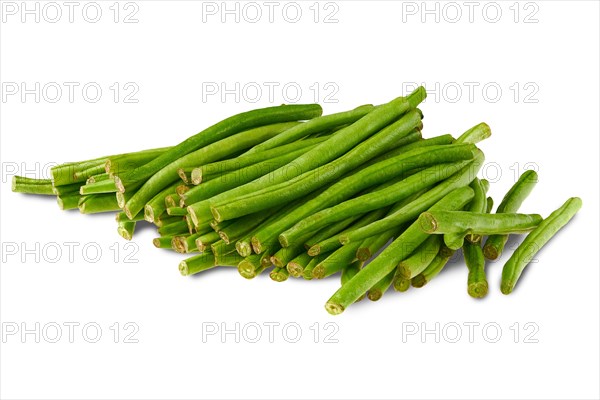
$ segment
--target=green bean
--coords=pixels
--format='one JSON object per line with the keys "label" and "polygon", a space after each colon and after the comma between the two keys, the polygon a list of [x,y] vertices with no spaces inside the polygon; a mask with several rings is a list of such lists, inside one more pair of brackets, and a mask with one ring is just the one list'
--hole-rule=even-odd
{"label": "green bean", "polygon": [[[487,204],[486,193],[489,188],[489,182],[486,180],[480,180],[476,177],[470,185],[474,192],[474,198],[465,209],[472,212],[482,213],[486,213]],[[454,250],[457,250],[463,246],[464,240],[467,235],[462,232],[458,233],[452,233],[444,234],[444,242],[446,246]],[[481,236],[476,234],[472,234],[467,237],[472,242],[478,242],[481,240]]]}
{"label": "green bean", "polygon": [[80,194],[85,195],[94,194],[109,193],[113,193],[117,192],[117,188],[114,180],[110,179],[101,180],[96,182],[91,183],[87,183],[80,187]]}
{"label": "green bean", "polygon": [[[364,262],[358,260],[343,269],[340,277],[342,287],[349,281],[362,269]],[[365,293],[358,298],[355,302],[361,301],[365,297]]]}
{"label": "green bean", "polygon": [[[129,215],[133,215],[143,208],[146,203],[165,187],[177,180],[177,172],[179,168],[199,165],[218,160],[231,155],[240,150],[250,147],[266,138],[272,137],[297,124],[296,122],[286,122],[268,125],[238,133],[191,152],[181,155],[157,171],[143,183],[124,207],[124,211]],[[115,176],[115,182],[120,192],[126,192],[127,181]]]}
{"label": "green bean", "polygon": [[481,123],[471,128],[462,134],[456,141],[458,143],[477,143],[491,136],[491,130],[489,126],[485,123]]}
{"label": "green bean", "polygon": [[407,135],[420,123],[420,115],[416,110],[412,110],[397,121],[381,130],[342,156],[314,170],[307,172],[279,185],[256,192],[226,203],[217,203],[212,206],[213,216],[218,220],[225,220],[235,218],[252,212],[256,212],[300,197],[339,178],[346,173],[358,167],[369,160],[383,153],[398,140]]}
{"label": "green bean", "polygon": [[139,214],[135,216],[133,220],[129,220],[125,213],[121,212],[120,212],[115,215],[115,219],[117,222],[128,221],[139,221],[144,220],[144,216],[143,213],[137,213]]}
{"label": "green bean", "polygon": [[314,268],[312,272],[312,278],[321,279],[327,277],[340,271],[345,267],[355,261],[356,257],[356,252],[360,244],[359,243],[341,247],[329,254],[329,256],[318,263]]}
{"label": "green bean", "polygon": [[[354,224],[353,223],[363,217],[364,215],[358,214],[324,227],[305,240],[298,240],[294,245],[302,243],[302,248],[308,248],[308,253],[312,256],[318,255],[321,248],[320,243],[327,240],[336,238],[338,234]],[[334,247],[323,251],[335,250]],[[319,250],[310,251],[314,247]]]}
{"label": "green bean", "polygon": [[[195,168],[191,171],[191,178],[193,183],[197,185],[204,182],[220,177],[229,172],[236,171],[248,166],[253,165],[292,153],[298,156],[304,153],[316,145],[328,139],[327,136],[318,138],[308,139],[298,141],[277,147],[269,150],[254,152],[229,159],[206,164],[202,166]],[[297,127],[303,127],[307,124],[302,124]],[[294,128],[286,130],[286,133],[292,130]],[[276,138],[281,136],[281,134],[274,137]]]}
{"label": "green bean", "polygon": [[179,219],[178,221],[167,224],[162,226],[158,229],[158,233],[162,236],[170,236],[179,234],[188,233],[188,228],[187,223],[183,219]]}
{"label": "green bean", "polygon": [[276,267],[271,271],[271,272],[269,276],[273,280],[277,282],[282,282],[288,279],[289,275],[289,273],[286,268]]}
{"label": "green bean", "polygon": [[[295,216],[296,223],[289,228],[279,235],[280,240],[283,245],[294,240],[297,235],[301,235],[308,230],[316,230],[328,224],[345,218],[356,213],[362,213],[395,203],[415,193],[449,177],[466,164],[466,160],[473,158],[474,147],[470,145],[463,146],[445,146],[421,148],[383,162],[391,167],[375,165],[364,170],[354,176],[334,184],[318,198],[314,200],[312,207],[307,204],[307,210],[303,213]],[[416,167],[429,167],[384,189],[376,191],[345,201],[353,191],[357,191],[357,181],[366,186],[370,179],[372,183],[378,183],[382,180],[396,176]],[[301,220],[298,219],[318,209],[322,210]],[[386,176],[386,170],[395,170],[396,174]],[[375,181],[373,175],[378,175],[380,181]],[[281,222],[282,228],[287,227]]]}
{"label": "green bean", "polygon": [[486,213],[490,213],[493,207],[494,202],[492,197],[487,197],[486,208]]}
{"label": "green bean", "polygon": [[220,237],[217,232],[213,231],[211,231],[201,235],[195,239],[195,244],[198,251],[202,252],[209,248],[211,244],[212,244],[220,240]]}
{"label": "green bean", "polygon": [[367,294],[368,299],[372,301],[378,301],[389,288],[391,286],[394,276],[395,271],[392,271],[389,273],[372,287],[369,290]]}
{"label": "green bean", "polygon": [[166,211],[168,215],[173,216],[186,216],[187,214],[187,209],[180,207],[168,207]]}
{"label": "green bean", "polygon": [[231,252],[226,254],[214,254],[215,265],[220,266],[226,266],[237,267],[244,258],[240,256],[235,252]]}
{"label": "green bean", "polygon": [[[506,194],[496,210],[496,213],[516,213],[519,209],[524,200],[528,197],[538,181],[538,176],[536,172],[532,170],[528,170],[523,173],[516,182]],[[499,258],[508,239],[508,235],[492,235],[488,237],[483,248],[484,255],[487,259],[494,260]]]}
{"label": "green bean", "polygon": [[405,98],[397,98],[386,104],[378,107],[351,125],[341,130],[296,159],[292,166],[283,166],[268,176],[264,176],[251,182],[215,196],[203,204],[197,203],[190,207],[189,211],[195,222],[211,219],[211,207],[223,204],[240,197],[288,180],[305,172],[313,170],[341,156],[373,134],[383,128],[423,100],[426,95],[424,88],[420,87],[409,96]]}
{"label": "green bean", "polygon": [[184,203],[189,207],[195,208],[200,208],[207,203],[210,198],[264,176],[272,176],[276,170],[286,165],[305,153],[302,149],[297,151],[283,154],[277,157],[273,158],[236,170],[226,173],[218,178],[212,179],[191,189],[183,195]]}
{"label": "green bean", "polygon": [[570,221],[582,206],[582,200],[577,197],[572,197],[565,202],[562,206],[553,212],[535,229],[527,236],[511,256],[504,266],[502,271],[501,290],[503,294],[510,294],[514,288],[523,271],[537,253],[556,233]]}
{"label": "green bean", "polygon": [[210,245],[212,253],[216,255],[224,255],[236,252],[235,245],[235,243],[228,243],[224,242],[222,239],[215,242]]}
{"label": "green bean", "polygon": [[153,197],[144,207],[144,211],[145,219],[149,222],[153,223],[162,213],[166,211],[167,207],[165,200],[166,196],[174,192],[176,187],[178,184],[176,183],[165,188]]}
{"label": "green bean", "polygon": [[376,221],[366,226],[352,231],[340,236],[339,240],[343,244],[345,244],[378,234],[400,226],[415,219],[421,213],[434,204],[446,195],[457,188],[467,185],[474,179],[477,172],[483,163],[484,157],[482,152],[478,152],[473,162],[463,168],[454,175],[444,181],[407,204],[398,209],[393,213],[378,221]]}
{"label": "green bean", "polygon": [[248,234],[256,228],[271,216],[266,213],[255,213],[235,220],[235,223],[231,224],[219,229],[218,232],[221,238],[227,243],[234,242]]}
{"label": "green bean", "polygon": [[467,291],[470,296],[476,298],[482,298],[486,296],[488,292],[488,284],[485,271],[485,260],[480,242],[474,243],[468,240],[463,244],[463,253],[466,264],[468,268],[468,280]]}
{"label": "green bean", "polygon": [[251,279],[255,277],[267,268],[262,265],[261,260],[264,255],[257,254],[253,254],[244,258],[238,265],[238,271],[240,275],[247,279]]}
{"label": "green bean", "polygon": [[78,207],[81,213],[86,214],[98,213],[105,212],[115,211],[120,210],[114,193],[109,193],[105,194],[99,194],[82,196],[78,203]]}
{"label": "green bean", "polygon": [[60,196],[64,196],[77,194],[81,194],[80,191],[81,183],[73,183],[75,184],[71,184],[59,186],[52,186],[52,190],[55,195]]}
{"label": "green bean", "polygon": [[287,269],[291,276],[295,277],[299,277],[303,275],[303,271],[308,264],[313,258],[313,257],[306,253],[302,253],[297,256],[291,261],[287,265]]}
{"label": "green bean", "polygon": [[187,259],[180,262],[179,266],[179,270],[182,276],[186,276],[195,274],[216,267],[214,257],[211,253],[204,253],[199,255],[193,256]]}
{"label": "green bean", "polygon": [[399,292],[405,292],[410,288],[411,284],[411,279],[403,279],[401,278],[396,281],[398,282],[394,282],[394,289]]}
{"label": "green bean", "polygon": [[[328,301],[325,306],[326,310],[332,314],[339,314],[374,285],[395,269],[399,261],[407,257],[427,239],[428,235],[422,231],[416,220],[376,258],[339,289]],[[462,187],[451,192],[432,206],[429,211],[457,209],[464,207],[473,197],[473,190],[468,187]]]}
{"label": "green bean", "polygon": [[168,249],[172,249],[172,243],[174,236],[160,236],[162,237],[154,238],[153,241],[153,245],[157,248]]}
{"label": "green bean", "polygon": [[397,230],[393,230],[387,231],[381,234],[372,236],[363,240],[360,244],[356,252],[356,258],[361,261],[367,261],[391,239],[392,239],[402,231],[399,229]]}
{"label": "green bean", "polygon": [[489,235],[494,234],[523,233],[528,232],[537,227],[542,220],[541,216],[537,214],[519,214],[513,213],[493,214],[479,213],[464,211],[436,211],[432,212],[425,212],[420,215],[418,219],[418,223],[423,231],[430,234],[436,234],[457,233]]}
{"label": "green bean", "polygon": [[309,248],[308,253],[309,254],[314,256],[324,252],[330,252],[342,247],[342,245],[339,240],[339,236],[343,235],[350,231],[367,225],[381,218],[389,211],[389,207],[385,207],[380,209],[372,211],[363,215],[347,228],[335,235],[327,239],[320,241]]}
{"label": "green bean", "polygon": [[247,151],[247,154],[266,151],[293,142],[309,135],[321,132],[339,126],[353,123],[366,115],[376,107],[369,104],[360,106],[352,110],[329,115],[316,117],[299,126],[290,129],[283,134],[267,140]]}
{"label": "green bean", "polygon": [[310,119],[321,115],[323,109],[317,103],[307,105],[285,105],[253,110],[235,115],[217,123],[199,133],[188,138],[170,149],[166,153],[146,164],[126,174],[122,181],[125,185],[129,182],[145,180],[166,166],[183,156],[196,150],[238,133],[265,125]]}
{"label": "green bean", "polygon": [[312,258],[304,268],[302,272],[302,275],[305,280],[312,280],[313,278],[313,271],[315,267],[329,255],[330,254],[322,254]]}
{"label": "green bean", "polygon": [[37,179],[24,177],[15,175],[12,179],[12,191],[16,192],[32,194],[51,195],[55,195],[53,188],[52,181],[49,179]]}
{"label": "green bean", "polygon": [[426,269],[418,275],[411,279],[411,283],[413,287],[417,288],[421,288],[438,275],[447,264],[453,255],[455,251],[446,247],[443,244],[440,251]]}
{"label": "green bean", "polygon": [[395,281],[398,281],[402,279],[411,279],[427,268],[427,267],[438,253],[441,245],[440,238],[434,235],[430,235],[407,259],[401,260],[397,267],[395,277]]}
{"label": "green bean", "polygon": [[67,210],[74,209],[78,208],[78,205],[81,197],[77,192],[76,194],[58,195],[57,196],[57,203],[60,209],[63,210]]}
{"label": "green bean", "polygon": [[132,221],[128,220],[129,221],[122,221],[118,222],[118,227],[117,231],[120,236],[127,240],[131,240],[133,236],[135,229],[136,225],[136,221]]}

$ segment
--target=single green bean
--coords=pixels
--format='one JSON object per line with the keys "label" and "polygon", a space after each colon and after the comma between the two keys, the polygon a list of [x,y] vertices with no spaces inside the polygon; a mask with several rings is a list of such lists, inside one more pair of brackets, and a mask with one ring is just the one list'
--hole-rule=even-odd
{"label": "single green bean", "polygon": [[12,191],[15,192],[32,194],[51,195],[55,195],[53,188],[52,181],[49,179],[37,179],[24,177],[15,175],[12,179]]}
{"label": "single green bean", "polygon": [[302,276],[305,268],[312,259],[313,257],[308,254],[304,252],[295,257],[293,260],[288,263],[286,267],[288,271],[292,277],[298,277]]}
{"label": "single green bean", "polygon": [[523,271],[537,253],[554,235],[572,219],[582,206],[582,200],[577,197],[572,197],[565,202],[562,206],[553,212],[535,229],[527,236],[511,256],[503,268],[501,284],[501,290],[503,294],[510,294],[513,290]]}
{"label": "single green bean", "polygon": [[81,213],[87,214],[106,212],[121,210],[118,205],[116,197],[114,193],[108,193],[106,194],[99,194],[82,196],[78,203],[78,207]]}
{"label": "single green bean", "polygon": [[[474,199],[465,207],[466,211],[481,213],[486,213],[487,204],[486,193],[489,188],[489,182],[486,180],[481,180],[476,177],[470,185],[474,192]],[[454,250],[457,250],[462,247],[465,239],[465,237],[472,242],[479,242],[481,239],[481,235],[476,234],[466,235],[461,232],[459,233],[452,233],[444,234],[444,242],[446,246]]]}
{"label": "single green bean", "polygon": [[128,220],[126,221],[119,221],[118,223],[118,227],[117,231],[120,236],[127,240],[131,240],[133,236],[137,222],[135,221]]}
{"label": "single green bean", "polygon": [[371,301],[378,301],[383,295],[390,287],[394,278],[395,271],[392,271],[383,278],[369,289],[367,296]]}
{"label": "single green bean", "polygon": [[426,269],[421,273],[413,278],[412,277],[411,283],[413,287],[417,288],[421,288],[438,275],[447,264],[452,257],[455,251],[446,247],[443,244],[440,251]]}
{"label": "single green bean", "polygon": [[271,272],[270,274],[270,278],[275,281],[278,282],[282,282],[288,279],[289,275],[289,273],[286,268],[275,267]]}
{"label": "single green bean", "polygon": [[464,211],[435,211],[433,212],[425,212],[420,215],[418,219],[419,224],[424,232],[431,234],[462,233],[467,234],[479,234],[483,235],[498,234],[520,233],[529,232],[539,225],[542,220],[541,216],[537,214],[519,214],[513,213],[493,214],[479,213]]}
{"label": "single green bean", "polygon": [[314,268],[312,272],[312,276],[317,279],[321,279],[327,277],[340,271],[345,267],[355,261],[356,257],[356,252],[360,244],[359,243],[341,247],[328,255],[329,256],[318,263]]}
{"label": "single green bean", "polygon": [[411,279],[427,268],[427,267],[438,253],[440,248],[441,243],[440,238],[434,235],[431,235],[408,257],[400,262],[397,267],[395,280],[400,284],[399,280],[404,279]]}
{"label": "single green bean", "polygon": [[[523,173],[516,182],[506,194],[496,210],[496,213],[516,213],[519,209],[524,200],[528,197],[538,181],[538,176],[536,172],[532,170],[528,170]],[[488,237],[483,248],[484,255],[487,259],[494,260],[499,258],[504,248],[509,235],[492,235]]]}
{"label": "single green bean", "polygon": [[463,246],[463,253],[466,264],[468,268],[468,280],[467,291],[470,296],[474,298],[482,298],[486,296],[488,292],[488,283],[486,278],[485,265],[485,260],[481,246],[479,242],[474,243],[467,240]]}
{"label": "single green bean", "polygon": [[[341,286],[345,285],[349,281],[362,269],[364,262],[357,260],[342,270],[341,277]],[[365,293],[358,298],[355,302],[361,301],[365,297]]]}
{"label": "single green bean", "polygon": [[465,132],[460,136],[456,140],[457,143],[477,143],[491,136],[491,130],[489,126],[485,123],[481,123],[471,128]]}

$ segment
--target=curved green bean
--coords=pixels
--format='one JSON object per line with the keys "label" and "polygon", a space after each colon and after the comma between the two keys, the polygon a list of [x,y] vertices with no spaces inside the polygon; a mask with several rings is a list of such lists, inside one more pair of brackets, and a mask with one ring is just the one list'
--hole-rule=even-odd
{"label": "curved green bean", "polygon": [[503,268],[501,284],[501,290],[503,294],[507,294],[511,293],[523,271],[538,251],[563,227],[569,222],[582,206],[582,200],[577,197],[572,197],[565,202],[562,206],[553,212],[534,230],[527,236],[511,256]]}

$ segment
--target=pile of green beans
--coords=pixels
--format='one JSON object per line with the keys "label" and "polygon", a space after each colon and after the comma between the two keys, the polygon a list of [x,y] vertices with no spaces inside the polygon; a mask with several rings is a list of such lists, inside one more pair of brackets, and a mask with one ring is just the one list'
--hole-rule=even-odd
{"label": "pile of green beans", "polygon": [[503,267],[500,290],[509,295],[532,258],[581,208],[581,199],[574,197],[547,217],[518,211],[539,179],[535,170],[523,173],[492,214],[493,199],[487,196],[490,182],[476,177],[485,159],[477,143],[491,136],[490,127],[482,122],[455,138],[448,134],[423,139],[423,112],[418,108],[427,95],[421,86],[411,94],[377,106],[363,105],[348,111],[323,116],[319,104],[277,106],[247,111],[219,122],[173,146],[106,156],[52,167],[50,180],[15,176],[12,191],[55,197],[61,209],[79,209],[82,214],[116,212],[117,233],[132,241],[137,223],[154,223],[159,234],[152,242],[157,247],[188,255],[179,264],[179,272],[187,277],[220,266],[234,267],[243,278],[252,279],[272,268],[267,275],[274,281],[283,282],[290,278],[323,279],[339,273],[342,285],[324,305],[330,314],[338,314],[365,297],[375,302],[391,290],[401,292],[424,286],[441,272],[461,247],[466,267],[467,294],[480,299],[489,292],[485,261],[500,258],[510,234],[528,234]]}

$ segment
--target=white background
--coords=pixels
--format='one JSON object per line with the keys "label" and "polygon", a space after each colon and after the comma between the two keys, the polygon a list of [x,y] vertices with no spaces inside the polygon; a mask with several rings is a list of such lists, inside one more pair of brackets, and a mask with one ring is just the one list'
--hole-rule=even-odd
{"label": "white background", "polygon": [[[46,327],[46,336],[2,334],[0,395],[5,398],[396,398],[599,398],[599,378],[598,139],[599,3],[542,1],[531,3],[477,3],[471,18],[466,3],[426,3],[439,14],[423,14],[422,2],[338,2],[320,5],[316,24],[313,2],[301,2],[302,16],[297,24],[284,20],[281,2],[269,23],[267,6],[259,2],[264,17],[256,24],[246,21],[255,14],[226,17],[202,13],[222,3],[138,1],[132,6],[121,3],[116,24],[113,2],[98,2],[103,14],[96,24],[82,18],[83,1],[69,23],[68,8],[59,2],[63,19],[50,24],[55,11],[48,8],[37,24],[31,14],[21,23],[20,1],[16,15],[2,13],[0,81],[26,85],[79,82],[72,104],[66,90],[55,104],[47,92],[37,104],[33,95],[4,95],[1,105],[1,239],[3,248],[0,292],[2,329]],[[580,196],[585,204],[578,215],[538,256],[509,297],[498,291],[502,261],[488,264],[489,297],[477,302],[466,294],[466,269],[460,259],[422,290],[387,294],[377,303],[363,301],[334,318],[322,306],[339,285],[338,277],[319,281],[290,280],[275,284],[266,275],[247,282],[232,270],[217,270],[186,279],[176,271],[180,256],[153,248],[154,228],[139,229],[130,248],[117,234],[112,215],[88,216],[58,210],[53,200],[10,193],[11,174],[33,170],[43,177],[47,165],[137,149],[171,145],[235,112],[286,102],[280,87],[291,82],[302,89],[302,102],[320,101],[327,113],[349,109],[364,103],[382,103],[404,93],[411,82],[424,82],[431,93],[423,109],[426,137],[449,132],[456,135],[482,120],[492,126],[493,136],[481,145],[489,167],[480,175],[493,181],[490,191],[497,204],[526,164],[539,168],[540,182],[521,210],[547,215],[571,196]],[[202,94],[211,82],[235,87],[254,82],[266,90],[258,100]],[[228,328],[261,325],[263,336],[257,344],[231,335],[202,337],[203,329],[225,323]],[[103,331],[98,343],[88,343],[80,330],[85,323],[96,323]],[[95,104],[82,98],[81,87],[93,81],[104,90]],[[293,344],[294,329],[285,336],[280,328],[287,323],[299,324],[303,336]],[[137,84],[136,103],[124,103],[127,82]],[[70,344],[65,323],[80,323]],[[62,339],[52,344],[54,322],[62,326]],[[440,337],[420,335],[422,328],[434,329],[438,323]],[[270,344],[266,323],[280,323]],[[93,249],[82,255],[85,244],[103,251],[96,263]],[[264,82],[279,84],[270,100]],[[135,343],[126,343],[124,336],[136,326]],[[121,88],[116,104],[110,87],[117,81]],[[335,343],[326,343],[324,335],[331,332],[336,323]],[[324,23],[325,16],[334,11],[338,23]],[[470,344],[468,323],[478,323]],[[137,23],[122,22],[134,10]],[[70,260],[68,242],[78,243]],[[452,344],[458,325],[463,335]],[[502,330],[497,342],[492,343],[498,326]],[[63,254],[53,263],[57,246]],[[115,322],[120,334],[115,343]]]}

